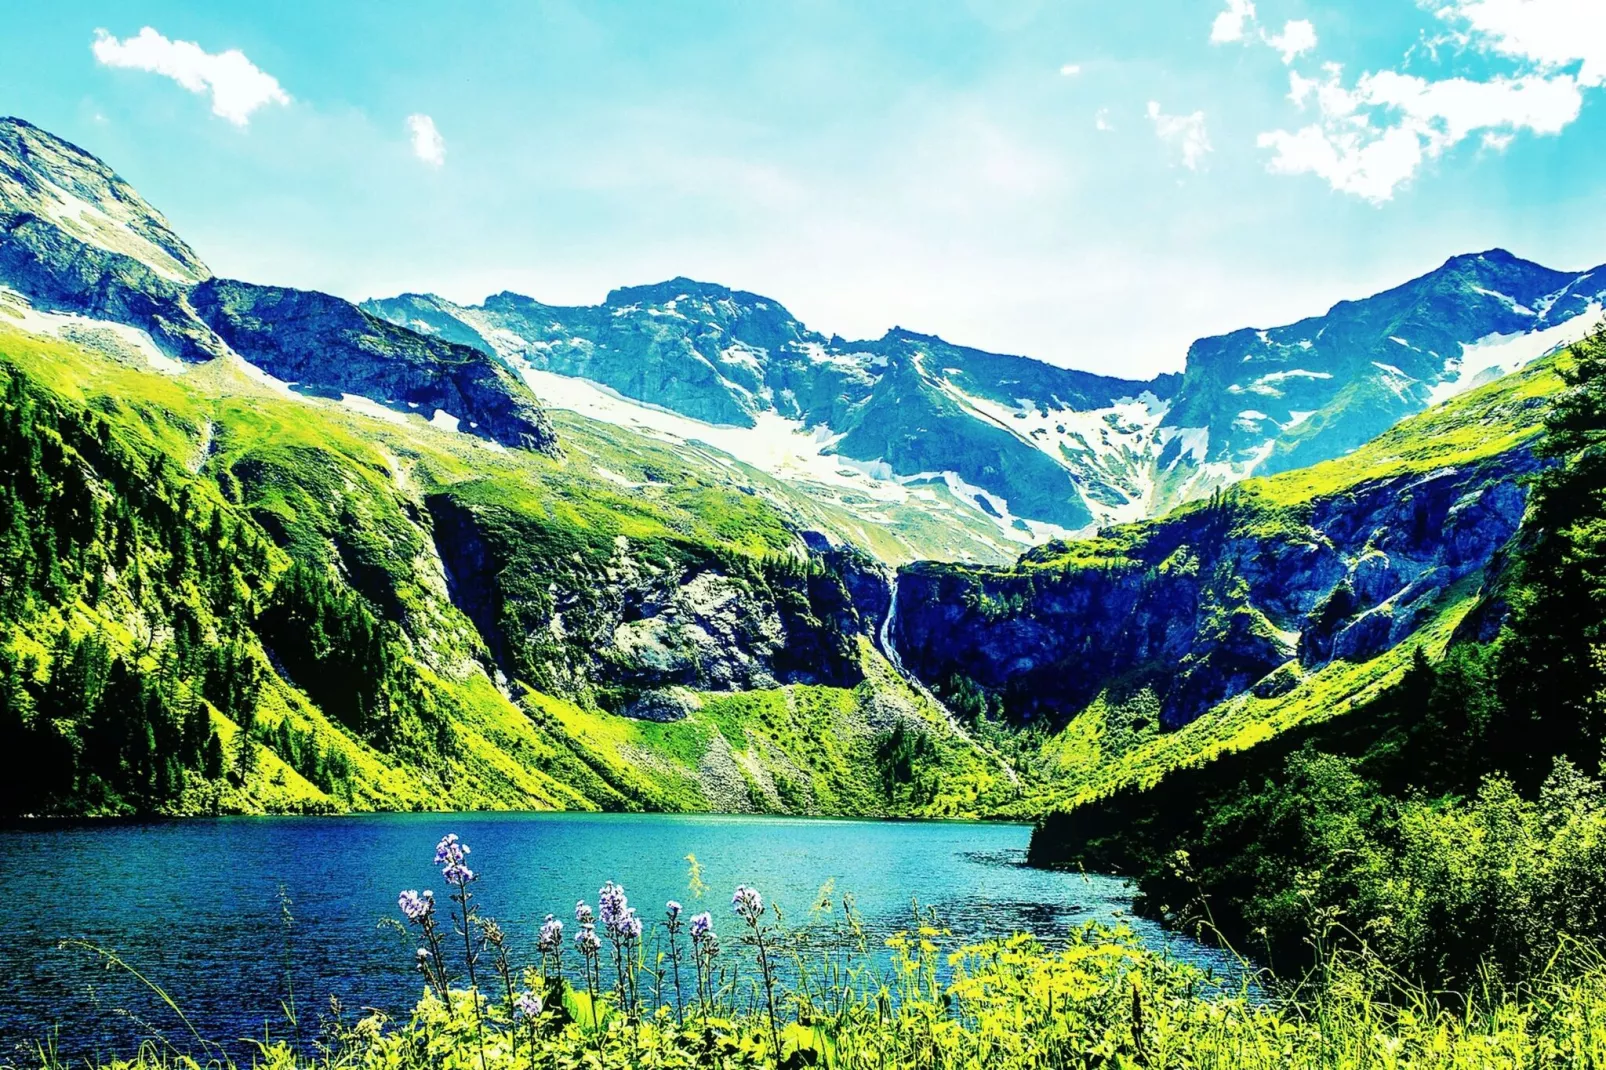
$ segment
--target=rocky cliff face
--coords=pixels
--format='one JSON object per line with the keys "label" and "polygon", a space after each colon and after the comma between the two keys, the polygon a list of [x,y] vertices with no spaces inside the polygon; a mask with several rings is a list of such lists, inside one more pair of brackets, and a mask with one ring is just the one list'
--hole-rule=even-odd
{"label": "rocky cliff face", "polygon": [[888,580],[878,565],[857,551],[831,549],[818,541],[802,556],[756,560],[721,553],[693,544],[558,532],[540,518],[467,496],[437,493],[428,499],[436,546],[446,569],[452,600],[474,623],[504,674],[527,681],[547,692],[596,702],[616,712],[658,720],[675,707],[674,690],[746,691],[795,682],[852,687],[862,679],[857,643],[875,633],[889,606]]}
{"label": "rocky cliff face", "polygon": [[203,360],[222,354],[223,346],[193,315],[186,300],[189,289],[211,275],[205,265],[140,195],[95,157],[21,120],[0,119],[0,283],[23,295],[38,309],[72,313],[132,326],[147,332],[164,351],[184,359]]}
{"label": "rocky cliff face", "polygon": [[217,279],[149,204],[97,158],[18,119],[0,119],[0,285],[19,293],[34,309],[110,322],[144,331],[155,350],[182,361],[206,361],[233,353],[306,392],[337,396],[346,392],[430,418],[437,409],[458,419],[461,429],[515,447],[552,451],[556,440],[549,422],[529,388],[493,358],[475,349],[426,338],[363,313],[352,304],[331,295]]}
{"label": "rocky cliff face", "polygon": [[476,349],[425,337],[369,315],[356,306],[326,294],[214,278],[196,287],[190,296],[197,315],[241,357],[271,375],[313,391],[338,396],[346,392],[378,400],[431,417],[438,412],[456,420],[460,428],[510,446],[547,451],[555,448],[556,435],[533,395],[505,367]]}
{"label": "rocky cliff face", "polygon": [[1002,697],[1013,717],[1063,721],[1108,686],[1149,685],[1162,698],[1161,722],[1172,728],[1188,722],[1216,703],[1251,689],[1269,697],[1331,660],[1364,661],[1393,646],[1420,627],[1455,585],[1481,573],[1519,530],[1526,500],[1521,478],[1536,466],[1529,450],[1520,448],[1475,463],[1369,481],[1297,506],[1278,506],[1248,486],[1158,522],[1113,532],[1105,539],[1076,547],[1048,546],[1027,555],[1015,569],[985,569],[923,564],[902,570],[894,639],[906,666],[938,686],[962,677]]}
{"label": "rocky cliff face", "polygon": [[100,160],[20,119],[0,119],[0,213],[14,219],[26,216],[55,227],[82,244],[145,264],[152,273],[180,285],[204,281],[211,273],[154,208]]}

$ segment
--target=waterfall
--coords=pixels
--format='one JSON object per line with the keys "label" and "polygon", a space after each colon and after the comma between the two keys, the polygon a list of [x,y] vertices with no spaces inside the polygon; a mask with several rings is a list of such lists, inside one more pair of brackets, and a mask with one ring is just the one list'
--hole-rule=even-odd
{"label": "waterfall", "polygon": [[[889,607],[878,631],[878,644],[883,655],[894,670],[912,689],[935,707],[958,734],[975,742],[968,731],[943,701],[916,676],[906,669],[894,640],[897,618],[899,574],[894,568],[888,581],[890,597]],[[997,762],[997,768],[1015,785],[1021,784],[1020,778],[1012,764],[989,745],[977,742],[977,745]]]}
{"label": "waterfall", "polygon": [[898,601],[899,574],[894,568],[889,583],[889,608],[879,630],[878,638],[881,651],[896,672],[907,681],[913,679],[905,667],[895,644],[894,638]]}

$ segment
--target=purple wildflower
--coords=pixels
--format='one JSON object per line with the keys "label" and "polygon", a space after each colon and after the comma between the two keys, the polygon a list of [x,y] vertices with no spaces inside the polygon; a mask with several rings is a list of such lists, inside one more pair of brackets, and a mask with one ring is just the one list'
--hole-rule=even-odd
{"label": "purple wildflower", "polygon": [[700,941],[713,935],[713,925],[711,915],[707,912],[702,912],[692,917],[690,925],[690,933],[693,941]]}
{"label": "purple wildflower", "polygon": [[643,931],[643,925],[636,911],[632,908],[627,908],[624,914],[618,921],[615,927],[620,936],[627,941],[639,941]]}
{"label": "purple wildflower", "polygon": [[540,996],[533,992],[526,991],[518,995],[515,999],[515,1009],[519,1014],[528,1019],[537,1018],[543,1011],[543,1005]]}
{"label": "purple wildflower", "polygon": [[610,930],[616,929],[624,919],[629,911],[628,900],[623,887],[610,880],[599,891],[598,913],[602,924]]}
{"label": "purple wildflower", "polygon": [[540,928],[537,943],[537,950],[544,955],[556,954],[562,945],[564,927],[563,922],[548,914]]}
{"label": "purple wildflower", "polygon": [[461,863],[472,850],[460,840],[455,833],[445,836],[437,845],[435,859],[435,865],[444,865],[452,863]]}
{"label": "purple wildflower", "polygon": [[468,846],[460,841],[456,834],[448,834],[438,843],[435,858],[435,864],[442,866],[442,875],[449,883],[462,886],[476,879],[475,874],[466,865],[465,860],[470,851]]}
{"label": "purple wildflower", "polygon": [[582,900],[576,903],[575,916],[577,923],[583,926],[593,924],[594,920],[594,915],[591,907]]}
{"label": "purple wildflower", "polygon": [[431,954],[427,948],[418,948],[416,954],[415,961],[418,969],[427,975],[431,964]]}
{"label": "purple wildflower", "polygon": [[677,901],[671,900],[666,903],[665,911],[668,918],[671,922],[677,920],[682,912],[682,905]]}
{"label": "purple wildflower", "polygon": [[433,914],[434,904],[432,891],[426,890],[421,893],[413,890],[408,890],[400,893],[398,900],[399,909],[410,923],[419,923]]}
{"label": "purple wildflower", "polygon": [[757,890],[744,885],[739,885],[733,894],[732,903],[733,909],[742,920],[750,925],[756,925],[765,908],[760,894]]}
{"label": "purple wildflower", "polygon": [[601,942],[596,934],[594,925],[587,923],[582,923],[575,937],[575,944],[582,954],[589,958],[594,956],[601,950]]}

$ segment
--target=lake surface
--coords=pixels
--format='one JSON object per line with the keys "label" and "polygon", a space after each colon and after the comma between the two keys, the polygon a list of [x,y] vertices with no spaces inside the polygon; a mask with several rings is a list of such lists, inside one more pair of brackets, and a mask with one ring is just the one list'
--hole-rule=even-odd
{"label": "lake surface", "polygon": [[[877,949],[881,936],[910,925],[912,901],[933,908],[957,941],[1029,932],[1053,943],[1084,920],[1128,921],[1147,943],[1225,974],[1232,970],[1224,955],[1128,915],[1130,889],[1114,878],[1034,870],[1023,865],[1030,830],[1026,826],[645,815],[537,814],[427,815],[308,818],[245,818],[130,824],[32,824],[0,828],[0,902],[6,928],[0,948],[0,1061],[58,1030],[64,1055],[128,1052],[134,1041],[160,1032],[187,1048],[187,1034],[169,1009],[124,972],[105,969],[88,951],[58,948],[63,939],[84,939],[114,952],[169,992],[208,1040],[229,1041],[285,1032],[280,1003],[287,991],[280,887],[292,902],[293,979],[303,1022],[313,1024],[335,994],[351,1007],[403,1012],[418,998],[422,984],[411,964],[415,942],[380,924],[395,917],[398,890],[432,888],[444,909],[448,890],[431,864],[435,842],[450,831],[471,845],[478,904],[506,928],[520,962],[532,961],[536,928],[549,911],[565,920],[572,937],[575,900],[592,902],[603,880],[619,880],[647,921],[656,920],[667,898],[713,914],[728,950],[736,949],[737,925],[728,905],[732,888],[746,882],[783,907],[789,924],[803,923],[825,882],[853,896]],[[687,854],[696,855],[709,891],[699,900],[688,890]]]}

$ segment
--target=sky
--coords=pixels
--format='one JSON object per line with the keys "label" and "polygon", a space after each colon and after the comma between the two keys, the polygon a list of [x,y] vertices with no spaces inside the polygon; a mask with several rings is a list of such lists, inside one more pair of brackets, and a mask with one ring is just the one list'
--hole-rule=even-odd
{"label": "sky", "polygon": [[0,107],[96,153],[155,204],[217,274],[362,298],[425,290],[470,303],[507,288],[552,303],[598,303],[610,289],[683,275],[773,296],[814,329],[855,339],[901,326],[965,344],[1123,376],[1179,370],[1192,339],[1246,326],[1275,326],[1402,282],[1459,254],[1498,246],[1561,269],[1606,263],[1606,3],[1601,0],[1058,0],[534,0],[522,3],[182,3],[142,0],[56,4],[0,0]]}

